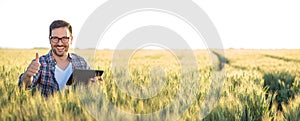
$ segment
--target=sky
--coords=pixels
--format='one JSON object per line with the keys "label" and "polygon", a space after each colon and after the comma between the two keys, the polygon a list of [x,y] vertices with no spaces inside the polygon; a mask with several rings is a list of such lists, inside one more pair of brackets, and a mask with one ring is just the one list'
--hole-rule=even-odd
{"label": "sky", "polygon": [[[212,0],[193,0],[209,17],[215,26],[221,38],[222,42],[224,48],[267,49],[300,49],[300,31],[300,0]],[[75,38],[75,43],[81,28],[88,17],[95,9],[103,4],[107,0],[21,0],[0,0],[0,48],[25,48],[44,47],[49,48],[48,33],[49,35],[48,27],[53,20],[62,19],[67,21],[73,25],[73,35]],[[104,40],[97,46],[101,49],[114,49],[118,42],[117,40],[122,38],[121,34],[116,34],[123,31],[124,36],[129,29],[124,29],[133,26],[138,26],[132,24],[153,24],[155,18],[165,18],[157,23],[170,27],[180,33],[180,26],[189,26],[182,23],[178,18],[157,13],[145,12],[143,13],[137,13],[133,15],[129,15],[115,23],[103,38]],[[193,48],[201,47],[201,43],[194,43],[193,39],[198,37],[190,28],[185,31],[181,31],[180,35],[184,37]],[[110,40],[115,36],[114,41]],[[144,18],[148,16],[152,16],[146,19]],[[171,20],[173,22],[166,22]],[[138,23],[139,20],[143,22]],[[200,45],[194,47],[193,45]]]}

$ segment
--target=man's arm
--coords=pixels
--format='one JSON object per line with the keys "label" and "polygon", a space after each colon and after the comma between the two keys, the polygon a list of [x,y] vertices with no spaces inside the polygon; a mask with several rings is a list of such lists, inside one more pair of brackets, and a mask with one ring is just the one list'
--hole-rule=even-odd
{"label": "man's arm", "polygon": [[24,82],[25,84],[25,86],[26,88],[31,85],[33,78],[33,77],[37,72],[38,74],[38,72],[40,68],[39,57],[38,53],[36,53],[36,59],[31,62],[26,71],[26,72],[20,75],[19,78],[19,80],[18,85],[21,89]]}

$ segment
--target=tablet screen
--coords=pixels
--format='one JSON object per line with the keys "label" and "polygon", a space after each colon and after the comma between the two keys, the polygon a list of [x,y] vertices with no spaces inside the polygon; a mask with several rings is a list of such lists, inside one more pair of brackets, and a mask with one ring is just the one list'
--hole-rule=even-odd
{"label": "tablet screen", "polygon": [[74,82],[75,84],[80,83],[87,84],[90,79],[95,77],[96,76],[102,76],[102,75],[104,71],[102,70],[86,70],[77,69],[73,70],[73,71],[66,84],[67,85],[72,85]]}

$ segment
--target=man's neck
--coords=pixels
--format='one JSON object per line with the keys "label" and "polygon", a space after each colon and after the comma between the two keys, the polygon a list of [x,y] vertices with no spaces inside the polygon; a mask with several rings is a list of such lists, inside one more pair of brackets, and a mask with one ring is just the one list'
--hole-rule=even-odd
{"label": "man's neck", "polygon": [[66,54],[62,56],[61,57],[56,55],[57,54],[53,54],[54,57],[56,61],[56,64],[60,69],[65,70],[68,66],[70,62],[69,61],[67,58],[68,58],[68,54]]}

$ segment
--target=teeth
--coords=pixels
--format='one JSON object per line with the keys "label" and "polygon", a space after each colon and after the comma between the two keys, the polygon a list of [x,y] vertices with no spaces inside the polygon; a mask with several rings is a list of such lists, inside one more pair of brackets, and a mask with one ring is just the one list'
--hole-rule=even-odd
{"label": "teeth", "polygon": [[57,47],[57,49],[62,50],[65,48],[63,47]]}

